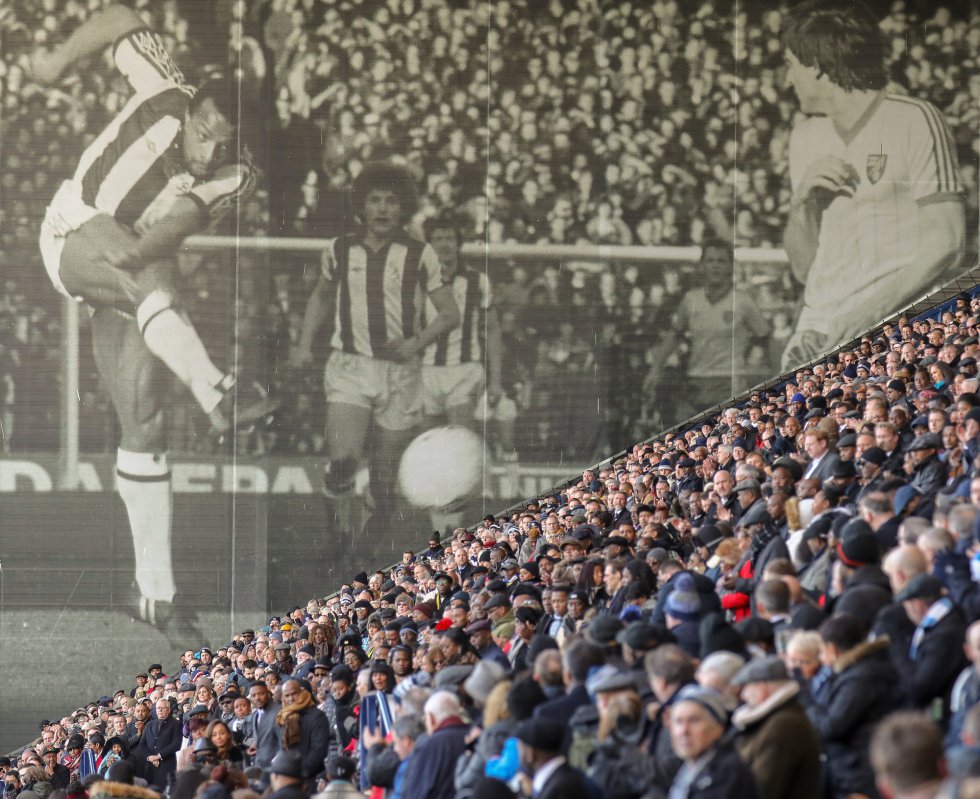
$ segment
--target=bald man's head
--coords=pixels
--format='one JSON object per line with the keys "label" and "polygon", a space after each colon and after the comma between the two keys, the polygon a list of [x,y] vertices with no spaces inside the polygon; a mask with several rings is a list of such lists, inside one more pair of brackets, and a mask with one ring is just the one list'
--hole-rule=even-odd
{"label": "bald man's head", "polygon": [[883,564],[883,569],[888,576],[893,593],[897,595],[913,577],[926,572],[928,568],[926,556],[916,545],[902,545],[892,550],[886,557]]}

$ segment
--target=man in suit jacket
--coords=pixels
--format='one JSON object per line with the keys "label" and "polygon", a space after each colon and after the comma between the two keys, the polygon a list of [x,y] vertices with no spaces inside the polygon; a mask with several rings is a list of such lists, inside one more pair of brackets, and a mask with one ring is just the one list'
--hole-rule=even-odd
{"label": "man in suit jacket", "polygon": [[254,763],[266,774],[272,760],[280,749],[280,728],[276,722],[276,715],[281,709],[281,705],[273,701],[272,695],[267,686],[261,682],[257,682],[249,688],[248,697],[253,707],[253,725],[255,741]]}
{"label": "man in suit jacket", "polygon": [[171,714],[171,705],[169,700],[160,698],[155,705],[156,717],[147,724],[143,736],[143,744],[147,753],[145,775],[150,787],[159,790],[167,789],[169,777],[176,771],[176,755],[182,744],[181,724]]}
{"label": "man in suit jacket", "polygon": [[822,485],[824,481],[832,477],[835,468],[840,459],[836,452],[830,449],[830,442],[826,432],[819,427],[813,427],[806,430],[804,434],[804,448],[811,461],[803,474],[803,479],[816,479]]}
{"label": "man in suit jacket", "polygon": [[520,760],[526,774],[530,775],[532,781],[530,794],[539,799],[588,799],[590,795],[585,779],[579,771],[568,765],[561,754],[565,732],[564,724],[549,718],[533,718],[520,722],[515,733],[519,743]]}
{"label": "man in suit jacket", "polygon": [[591,669],[603,665],[605,661],[604,653],[599,646],[583,639],[578,639],[571,642],[566,648],[562,657],[563,671],[563,678],[566,688],[566,693],[539,705],[534,712],[535,717],[552,719],[567,726],[573,714],[580,706],[589,704],[591,700],[585,686],[585,682]]}

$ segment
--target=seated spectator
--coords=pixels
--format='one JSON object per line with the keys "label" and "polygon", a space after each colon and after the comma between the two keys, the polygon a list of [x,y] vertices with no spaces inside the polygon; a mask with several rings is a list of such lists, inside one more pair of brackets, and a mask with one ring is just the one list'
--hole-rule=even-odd
{"label": "seated spectator", "polygon": [[670,731],[672,746],[682,763],[670,790],[670,797],[682,799],[695,799],[699,797],[760,797],[753,773],[723,736],[728,725],[728,714],[721,696],[709,689],[689,685],[681,691],[670,714]]}
{"label": "seated spectator", "polygon": [[738,733],[735,746],[739,754],[752,770],[761,796],[765,799],[820,797],[820,742],[799,701],[800,685],[789,676],[784,664],[775,656],[747,663],[731,680],[732,687],[739,687],[744,704],[735,711],[731,722]]}
{"label": "seated spectator", "polygon": [[840,799],[856,794],[875,795],[875,781],[869,757],[869,749],[872,731],[880,720],[901,706],[899,678],[889,658],[887,639],[867,640],[867,629],[855,616],[840,614],[825,621],[819,630],[822,641],[821,660],[834,672],[825,690],[814,696],[814,701],[808,708],[808,715],[820,739],[826,758],[825,762],[826,778],[832,795]]}
{"label": "seated spectator", "polygon": [[945,769],[939,729],[926,717],[920,713],[903,712],[890,715],[875,729],[871,744],[871,756],[877,785],[884,799],[909,799],[920,796],[936,796],[942,783]]}

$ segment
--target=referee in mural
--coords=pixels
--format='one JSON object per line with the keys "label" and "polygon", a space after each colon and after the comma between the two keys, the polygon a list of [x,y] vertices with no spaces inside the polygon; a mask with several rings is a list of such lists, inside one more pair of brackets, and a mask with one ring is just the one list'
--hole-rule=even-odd
{"label": "referee in mural", "polygon": [[806,116],[792,130],[789,161],[793,197],[784,243],[795,276],[805,284],[804,304],[783,356],[783,368],[799,366],[904,307],[940,281],[958,262],[964,243],[964,207],[953,140],[942,114],[927,101],[886,91],[885,42],[875,17],[864,4],[850,0],[808,0],[789,11],[781,31],[788,77]]}
{"label": "referee in mural", "polygon": [[42,84],[54,84],[74,63],[112,44],[115,65],[135,92],[117,115],[85,150],[71,179],[63,183],[48,207],[40,232],[40,249],[49,278],[58,292],[92,306],[91,326],[96,363],[120,421],[121,435],[117,457],[117,486],[126,508],[134,544],[139,618],[166,631],[186,634],[187,609],[174,604],[176,589],[171,559],[171,479],[167,460],[163,402],[165,365],[186,385],[217,431],[224,432],[236,422],[254,421],[275,409],[275,403],[261,396],[250,402],[235,396],[235,378],[213,364],[193,325],[177,304],[176,248],[185,237],[204,229],[238,204],[254,186],[254,172],[239,142],[257,122],[241,102],[241,93],[234,80],[209,80],[196,92],[186,84],[160,39],[132,9],[115,4],[88,19],[58,48],[36,50],[31,60],[32,76]]}
{"label": "referee in mural", "polygon": [[[314,338],[324,321],[334,320],[323,382],[326,398],[326,463],[324,481],[327,510],[327,534],[339,538],[366,530],[373,541],[382,540],[403,519],[396,489],[396,477],[400,456],[422,419],[421,353],[460,322],[460,313],[433,247],[410,237],[404,227],[417,209],[417,189],[407,169],[391,162],[368,162],[354,180],[351,191],[352,206],[361,223],[360,229],[331,240],[323,252],[321,276],[307,303],[301,333],[292,358],[295,367],[311,363]],[[355,477],[364,461],[370,468],[370,519],[362,521],[364,507],[355,493]],[[423,323],[423,306],[428,300],[434,310]]]}

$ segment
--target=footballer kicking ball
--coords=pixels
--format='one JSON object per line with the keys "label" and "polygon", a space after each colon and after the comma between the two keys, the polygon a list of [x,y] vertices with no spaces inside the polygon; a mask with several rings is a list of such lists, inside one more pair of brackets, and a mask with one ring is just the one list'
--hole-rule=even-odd
{"label": "footballer kicking ball", "polygon": [[430,509],[452,509],[472,497],[482,481],[484,460],[483,441],[473,431],[461,426],[453,425],[433,428],[421,434],[408,445],[401,459],[398,476],[399,492],[415,507]]}

